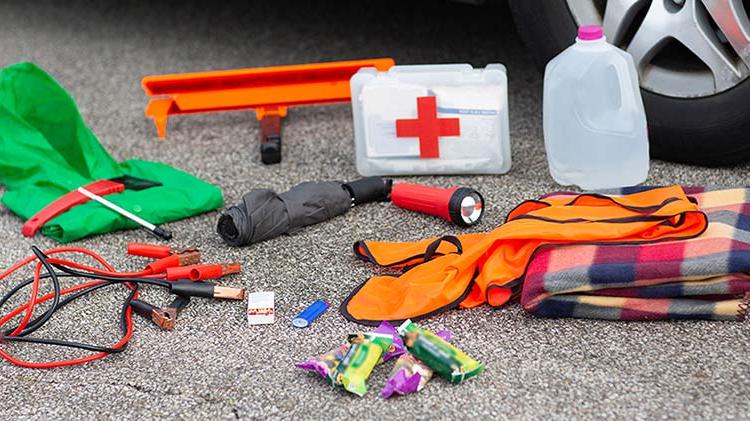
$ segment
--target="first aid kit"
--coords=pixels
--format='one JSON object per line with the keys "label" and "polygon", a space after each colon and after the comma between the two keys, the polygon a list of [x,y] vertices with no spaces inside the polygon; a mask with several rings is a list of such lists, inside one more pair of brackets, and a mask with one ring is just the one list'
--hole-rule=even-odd
{"label": "first aid kit", "polygon": [[357,171],[363,175],[498,174],[507,172],[512,164],[509,136],[506,69],[500,64],[489,64],[483,69],[476,69],[468,64],[394,66],[387,71],[379,71],[373,68],[361,68],[350,80],[355,134]]}

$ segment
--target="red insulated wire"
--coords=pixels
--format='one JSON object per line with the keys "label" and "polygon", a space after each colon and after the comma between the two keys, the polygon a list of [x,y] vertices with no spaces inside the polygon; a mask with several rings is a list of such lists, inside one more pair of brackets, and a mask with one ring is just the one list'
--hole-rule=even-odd
{"label": "red insulated wire", "polygon": [[128,278],[135,277],[140,277],[163,278],[167,275],[163,273],[159,274],[152,274],[150,270],[145,270],[137,272],[118,272],[98,269],[90,266],[67,260],[54,258],[49,258],[47,262],[54,264],[59,264],[82,270],[88,271],[96,274]]}
{"label": "red insulated wire", "polygon": [[[38,263],[35,270],[34,279],[30,298],[27,303],[26,314],[17,328],[8,335],[12,336],[16,336],[25,329],[31,318],[38,294],[42,264]],[[128,276],[115,272],[113,267],[97,254],[86,249],[75,247],[64,247],[50,250],[47,254],[57,254],[67,252],[79,252],[94,258],[104,266],[108,271],[95,270],[97,274],[116,274],[124,277]],[[23,260],[0,275],[0,281],[22,267],[36,260],[36,255]],[[69,264],[74,267],[87,267],[84,265],[80,265],[74,262],[69,262],[64,260],[54,259],[49,261],[52,263]]]}
{"label": "red insulated wire", "polygon": [[[30,320],[32,315],[33,309],[37,301],[38,292],[39,286],[39,282],[41,274],[41,264],[38,264],[35,269],[34,280],[32,287],[31,296],[26,306],[27,310],[21,322],[15,330],[8,335],[12,336],[16,336],[22,332],[25,328]],[[4,322],[0,323],[1,328]]]}
{"label": "red insulated wire", "polygon": [[[59,361],[43,362],[30,362],[18,359],[0,349],[0,356],[11,363],[15,365],[27,368],[47,369],[81,364],[103,358],[110,353],[102,352],[79,358]],[[122,347],[129,342],[133,334],[132,315],[132,310],[129,306],[126,312],[126,333],[112,348],[117,349]],[[85,283],[76,285],[65,289],[61,291],[61,295],[65,295],[76,291],[100,284],[105,281],[90,281]],[[0,326],[20,313],[27,307],[28,303],[20,306],[4,317],[0,322]],[[53,298],[55,294],[51,293],[41,297],[38,301],[39,303],[47,301]],[[138,299],[138,293],[133,297]]]}
{"label": "red insulated wire", "polygon": [[[116,272],[112,266],[96,253],[86,249],[75,247],[62,247],[50,250],[44,253],[48,255],[63,253],[80,253],[93,258],[107,270],[96,269],[89,266],[61,259],[49,259],[50,263],[59,264],[90,271],[96,274],[124,277],[146,276],[153,277],[161,276],[143,272]],[[35,267],[33,285],[29,300],[0,319],[0,327],[18,315],[25,311],[24,317],[19,325],[9,336],[16,336],[29,324],[35,305],[54,298],[54,292],[38,298],[38,293],[42,266],[40,261]],[[0,357],[15,365],[28,368],[51,368],[75,365],[97,360],[110,354],[106,352],[100,352],[85,357],[58,361],[42,362],[30,362],[16,358],[0,349]],[[120,340],[111,348],[118,349],[126,345],[133,335],[132,316],[132,309],[128,306],[125,315],[126,332]],[[0,274],[0,281],[27,265],[37,260],[36,256],[31,256],[19,262]],[[106,281],[90,281],[61,290],[60,296],[98,285]],[[126,283],[126,287],[131,288],[135,287]],[[137,290],[133,298],[138,297]]]}
{"label": "red insulated wire", "polygon": [[[114,270],[104,259],[92,251],[78,247],[61,247],[48,250],[44,253],[48,255],[70,252],[73,253],[82,253],[93,258],[103,265],[106,268],[110,270]],[[0,274],[0,280],[2,280],[22,267],[37,260],[36,256],[30,256],[12,266],[4,272]]]}
{"label": "red insulated wire", "polygon": [[[87,288],[101,284],[106,281],[91,281],[76,285],[71,287],[61,290],[61,296]],[[6,323],[19,314],[28,309],[30,303],[28,302],[23,304],[16,308],[12,311],[5,315],[0,321],[0,327]],[[41,303],[49,300],[54,297],[54,293],[49,293],[39,298],[35,303]]]}
{"label": "red insulated wire", "polygon": [[[38,263],[35,271],[31,294],[25,315],[18,327],[14,331],[10,333],[10,336],[17,336],[27,325],[31,318],[35,306],[38,293],[41,273],[41,263]],[[50,250],[47,254],[56,254],[66,252],[80,252],[92,257],[101,263],[106,269],[114,270],[103,258],[88,250],[76,247],[63,247]],[[19,269],[36,260],[36,256],[30,256],[8,269],[0,275],[0,281]]]}

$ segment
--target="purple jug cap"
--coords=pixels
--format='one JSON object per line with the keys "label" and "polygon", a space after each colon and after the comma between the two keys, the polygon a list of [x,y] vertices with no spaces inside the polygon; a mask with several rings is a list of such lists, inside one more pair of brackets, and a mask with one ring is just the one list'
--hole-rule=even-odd
{"label": "purple jug cap", "polygon": [[596,40],[603,38],[603,28],[599,25],[585,25],[578,28],[578,38],[585,41]]}

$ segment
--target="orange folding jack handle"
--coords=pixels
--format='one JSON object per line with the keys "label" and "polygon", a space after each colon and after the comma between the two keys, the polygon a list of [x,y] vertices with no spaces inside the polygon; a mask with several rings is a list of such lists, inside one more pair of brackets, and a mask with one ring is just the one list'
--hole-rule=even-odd
{"label": "orange folding jack handle", "polygon": [[165,138],[168,119],[170,115],[254,109],[261,124],[261,154],[263,162],[268,164],[281,162],[281,119],[287,115],[288,107],[345,102],[350,101],[349,79],[362,67],[373,67],[380,71],[386,71],[396,63],[390,58],[359,60],[205,72],[151,76],[144,77],[141,84],[145,92],[151,98],[145,110],[145,115],[153,119],[160,139]]}

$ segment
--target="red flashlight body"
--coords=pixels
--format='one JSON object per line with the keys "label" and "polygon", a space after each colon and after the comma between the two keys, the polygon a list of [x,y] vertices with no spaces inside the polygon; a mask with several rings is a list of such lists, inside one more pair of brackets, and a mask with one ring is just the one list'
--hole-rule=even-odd
{"label": "red flashlight body", "polygon": [[447,221],[452,222],[449,206],[451,199],[453,195],[460,187],[440,188],[408,183],[395,183],[392,188],[391,193],[391,199],[393,204],[401,208],[422,213],[428,214],[439,217]]}

